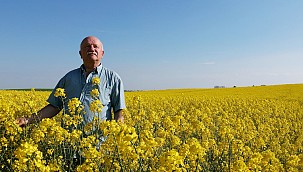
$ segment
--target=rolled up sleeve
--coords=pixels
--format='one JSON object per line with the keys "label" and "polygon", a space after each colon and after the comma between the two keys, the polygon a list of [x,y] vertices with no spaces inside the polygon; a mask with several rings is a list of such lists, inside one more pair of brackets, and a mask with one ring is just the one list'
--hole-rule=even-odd
{"label": "rolled up sleeve", "polygon": [[126,107],[125,103],[124,88],[123,83],[120,77],[118,75],[115,79],[115,82],[112,89],[111,99],[112,103],[113,111],[115,112],[119,110],[127,108]]}
{"label": "rolled up sleeve", "polygon": [[55,97],[54,95],[56,91],[57,88],[64,88],[64,78],[61,78],[59,82],[57,83],[56,87],[55,87],[47,100],[48,103],[59,109],[62,109],[63,107],[63,102],[61,98],[59,97]]}

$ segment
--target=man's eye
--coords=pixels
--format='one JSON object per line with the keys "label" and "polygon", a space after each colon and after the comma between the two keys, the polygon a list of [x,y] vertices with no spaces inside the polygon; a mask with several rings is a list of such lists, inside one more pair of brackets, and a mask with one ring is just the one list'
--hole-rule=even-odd
{"label": "man's eye", "polygon": [[99,48],[99,46],[97,45],[88,45],[84,47],[87,48],[93,48],[91,47],[95,48]]}

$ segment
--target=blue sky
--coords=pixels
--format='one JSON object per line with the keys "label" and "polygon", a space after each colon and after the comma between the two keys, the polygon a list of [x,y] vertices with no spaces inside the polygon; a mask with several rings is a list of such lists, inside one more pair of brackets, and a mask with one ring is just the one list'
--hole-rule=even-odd
{"label": "blue sky", "polygon": [[303,1],[299,0],[207,0],[119,0],[61,1],[57,0],[49,1],[44,0],[20,1],[1,1],[0,14],[0,40],[1,54],[0,89],[13,88],[53,88],[59,80],[63,76],[69,71],[80,66],[82,62],[78,53],[81,40],[88,35],[98,36],[104,44],[105,54],[102,61],[103,65],[117,72],[122,78],[126,89],[138,90],[181,88],[211,88],[217,85],[229,87],[235,86],[269,85],[299,83],[303,83]]}

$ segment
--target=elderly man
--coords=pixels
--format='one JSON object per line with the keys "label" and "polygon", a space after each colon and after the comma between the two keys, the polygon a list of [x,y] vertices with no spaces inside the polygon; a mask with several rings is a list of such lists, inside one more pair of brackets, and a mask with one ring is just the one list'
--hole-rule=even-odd
{"label": "elderly man", "polygon": [[[69,72],[62,78],[60,80],[47,100],[49,104],[40,110],[37,114],[27,118],[22,118],[18,119],[19,124],[21,127],[36,121],[40,121],[44,118],[50,118],[58,114],[63,109],[68,110],[67,103],[63,103],[61,98],[55,96],[55,92],[57,88],[64,88],[66,95],[66,100],[73,98],[78,98],[82,103],[84,105],[85,115],[83,115],[84,124],[91,122],[96,115],[102,120],[111,120],[112,116],[111,114],[113,109],[114,115],[114,119],[117,120],[124,121],[122,110],[126,108],[125,104],[123,83],[119,75],[113,71],[106,68],[101,64],[101,60],[104,54],[103,45],[99,39],[93,36],[88,36],[81,42],[79,54],[84,63],[78,68]],[[94,100],[90,94],[93,89],[98,89],[99,93],[98,98],[103,106],[101,114],[90,111],[90,103]],[[95,78],[99,78],[97,85],[91,81]]]}

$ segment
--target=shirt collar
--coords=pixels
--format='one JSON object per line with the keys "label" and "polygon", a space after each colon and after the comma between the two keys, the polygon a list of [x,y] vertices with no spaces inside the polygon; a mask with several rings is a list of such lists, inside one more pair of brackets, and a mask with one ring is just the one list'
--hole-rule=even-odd
{"label": "shirt collar", "polygon": [[[101,62],[100,65],[93,71],[99,74],[101,71],[103,66]],[[86,70],[84,65],[83,63],[80,67],[80,68],[82,71],[83,72],[87,71]]]}

